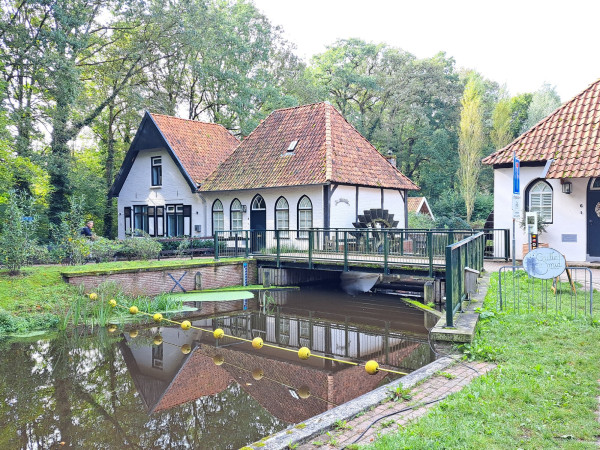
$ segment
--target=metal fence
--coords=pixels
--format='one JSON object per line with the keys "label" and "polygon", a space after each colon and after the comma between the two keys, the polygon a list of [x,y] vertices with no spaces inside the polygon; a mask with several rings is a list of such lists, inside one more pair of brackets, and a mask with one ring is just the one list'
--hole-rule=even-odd
{"label": "metal fence", "polygon": [[556,313],[561,312],[572,316],[587,315],[593,316],[593,294],[594,288],[591,269],[583,267],[568,267],[562,275],[554,279],[537,279],[529,276],[521,266],[517,266],[514,274],[512,266],[500,267],[498,274],[498,305],[499,309],[517,313],[528,313],[533,312]]}
{"label": "metal fence", "polygon": [[483,257],[485,246],[485,235],[482,231],[460,241],[445,247],[446,257],[446,326],[452,327],[454,315],[456,311],[462,308],[462,302],[467,296],[468,292],[467,288],[468,284],[465,279],[469,268],[478,271],[483,270]]}
{"label": "metal fence", "polygon": [[[381,264],[387,273],[389,264],[400,263],[428,266],[431,276],[434,266],[445,266],[445,250],[448,245],[482,232],[475,230],[434,230],[371,228],[353,229],[271,230],[217,231],[214,237],[215,258],[236,257],[254,255],[276,257],[278,265],[283,258],[299,258],[307,260],[309,267],[316,261],[331,260],[342,261],[346,269],[353,262]],[[491,258],[501,258],[508,259],[508,249],[509,237],[508,230],[500,229],[487,229],[483,231],[484,237],[484,256]]]}

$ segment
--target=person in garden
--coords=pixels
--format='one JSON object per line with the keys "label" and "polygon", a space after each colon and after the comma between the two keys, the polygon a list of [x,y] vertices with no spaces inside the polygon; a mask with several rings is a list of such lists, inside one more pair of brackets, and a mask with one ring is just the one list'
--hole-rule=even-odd
{"label": "person in garden", "polygon": [[81,230],[80,234],[86,237],[93,238],[96,236],[93,232],[93,224],[94,224],[92,220],[89,220]]}

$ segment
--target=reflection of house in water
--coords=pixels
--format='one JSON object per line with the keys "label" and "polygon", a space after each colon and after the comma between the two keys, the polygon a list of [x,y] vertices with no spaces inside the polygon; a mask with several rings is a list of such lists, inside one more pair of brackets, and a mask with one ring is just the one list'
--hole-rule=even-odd
{"label": "reflection of house in water", "polygon": [[[185,332],[177,328],[159,328],[164,342],[160,345],[142,345],[129,338],[120,347],[135,384],[149,412],[157,412],[203,397],[219,393],[235,382],[275,417],[288,422],[296,422],[304,420],[365,393],[377,387],[387,375],[382,372],[376,375],[368,375],[363,368],[314,357],[306,361],[299,360],[297,353],[265,346],[260,350],[254,350],[249,343],[229,338],[216,341],[211,334],[195,330]],[[312,352],[332,357],[360,361],[375,359],[380,363],[414,370],[432,360],[430,350],[423,337],[406,337],[394,332],[392,327],[355,324],[352,320],[334,321],[305,309],[302,316],[286,314],[285,306],[273,306],[273,312],[250,311],[193,321],[194,325],[211,330],[220,327],[228,334],[247,339],[259,336],[266,342],[293,349],[306,345]],[[192,352],[184,356],[180,347],[186,344],[192,345]],[[224,362],[220,366],[214,363],[222,357]],[[162,360],[157,364],[159,354]]]}

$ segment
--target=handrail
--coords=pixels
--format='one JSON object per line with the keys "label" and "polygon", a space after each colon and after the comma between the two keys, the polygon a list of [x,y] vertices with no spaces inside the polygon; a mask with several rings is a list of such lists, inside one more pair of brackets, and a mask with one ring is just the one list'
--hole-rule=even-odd
{"label": "handrail", "polygon": [[446,327],[454,327],[454,315],[458,309],[462,309],[462,302],[466,296],[466,292],[464,278],[465,268],[468,267],[480,271],[483,269],[483,256],[485,249],[485,232],[480,232],[457,242],[446,246]]}

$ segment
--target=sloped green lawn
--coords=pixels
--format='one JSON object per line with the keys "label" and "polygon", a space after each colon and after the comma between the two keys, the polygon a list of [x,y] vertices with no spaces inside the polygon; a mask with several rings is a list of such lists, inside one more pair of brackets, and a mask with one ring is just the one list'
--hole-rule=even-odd
{"label": "sloped green lawn", "polygon": [[493,274],[490,289],[485,301],[485,319],[480,323],[475,341],[466,349],[468,354],[480,359],[495,360],[499,366],[489,373],[476,379],[461,391],[452,395],[432,409],[425,417],[395,434],[381,437],[367,448],[384,449],[497,449],[596,448],[600,428],[597,417],[600,373],[600,341],[599,308],[595,307],[595,321],[583,317],[573,318],[563,314],[546,313],[518,314],[500,312],[495,308],[496,298],[497,274]]}

